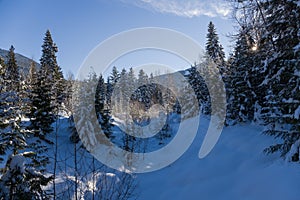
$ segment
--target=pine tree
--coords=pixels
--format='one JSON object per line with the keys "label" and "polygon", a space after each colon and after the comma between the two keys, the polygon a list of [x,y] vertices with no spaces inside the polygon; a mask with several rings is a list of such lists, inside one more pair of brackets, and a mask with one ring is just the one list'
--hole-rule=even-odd
{"label": "pine tree", "polygon": [[209,114],[210,106],[210,99],[208,89],[203,78],[199,73],[198,70],[203,70],[203,69],[205,66],[199,64],[198,66],[195,62],[194,66],[193,64],[189,70],[188,68],[187,78],[189,83],[192,87],[199,102],[199,106],[201,107],[203,113],[205,114]]}
{"label": "pine tree", "polygon": [[41,69],[46,75],[47,80],[51,82],[53,86],[53,84],[55,81],[54,77],[54,73],[55,69],[58,65],[57,66],[56,54],[58,51],[58,49],[55,43],[53,42],[51,34],[49,30],[47,30],[45,36],[43,40],[42,51],[42,55],[40,60],[41,68]]}
{"label": "pine tree", "polygon": [[227,116],[228,120],[233,120],[229,123],[242,122],[247,122],[252,121],[254,117],[255,93],[254,93],[250,79],[253,67],[253,55],[251,51],[252,44],[247,40],[247,34],[241,29],[236,43],[234,55],[230,67],[230,75],[228,78],[230,88],[227,88],[229,99],[228,98],[229,103],[228,107]]}
{"label": "pine tree", "polygon": [[[244,39],[244,49],[248,51],[248,58],[244,57],[245,64],[241,63],[245,66],[248,65],[246,70],[247,72],[247,81],[251,87],[252,97],[253,99],[254,97],[253,104],[255,106],[251,106],[254,110],[253,122],[260,123],[261,119],[260,118],[261,108],[265,101],[264,97],[266,93],[267,89],[262,83],[263,83],[267,74],[266,71],[266,67],[262,64],[267,57],[271,57],[274,49],[272,40],[268,42],[266,39],[263,39],[265,35],[269,32],[266,28],[266,16],[264,10],[261,5],[261,1],[241,0],[235,0],[235,2],[233,10],[234,16],[240,28],[239,29],[236,41],[241,41],[240,37],[243,35]],[[231,67],[234,61],[234,54],[231,60],[230,71],[229,78],[230,80],[235,72],[231,72],[235,70],[235,69]],[[232,107],[227,110],[232,111]],[[270,35],[271,34],[267,34],[269,38]],[[230,84],[228,88],[231,88]],[[228,93],[232,93],[229,90]],[[227,81],[231,82],[232,80]]]}
{"label": "pine tree", "polygon": [[23,109],[25,109],[24,112],[26,117],[30,118],[30,116],[32,101],[31,103],[33,92],[33,86],[37,81],[37,71],[35,62],[32,59],[31,61],[29,71],[29,72],[28,76],[24,77],[23,84],[21,85],[23,85],[22,89],[25,100],[26,98],[27,106]]}
{"label": "pine tree", "polygon": [[[135,86],[136,81],[137,81],[135,76],[133,68],[130,68],[128,74],[128,81],[130,89],[130,91],[133,91],[133,89]],[[153,78],[153,75],[152,76]]]}
{"label": "pine tree", "polygon": [[253,47],[254,55],[252,56],[253,64],[249,78],[249,82],[251,83],[256,100],[255,105],[255,118],[262,119],[263,123],[267,128],[263,133],[273,136],[281,138],[283,142],[269,147],[265,151],[270,153],[280,151],[282,156],[286,156],[288,160],[299,161],[299,147],[300,143],[299,126],[299,107],[300,103],[299,94],[299,44],[300,38],[298,21],[300,14],[300,9],[296,0],[270,1],[257,1],[244,0],[236,2],[240,5],[240,12],[242,12],[239,22],[242,27],[255,43]]}
{"label": "pine tree", "polygon": [[14,52],[15,49],[12,45],[9,50],[9,52],[7,56],[7,60],[8,60],[6,64],[6,78],[5,78],[7,82],[12,82],[8,84],[9,86],[8,90],[13,89],[14,89],[17,91],[19,91],[19,87],[20,77],[19,71],[15,57],[15,53]]}
{"label": "pine tree", "polygon": [[44,39],[42,47],[42,55],[40,60],[41,68],[42,73],[45,73],[45,77],[46,79],[49,83],[51,87],[51,89],[53,93],[53,97],[51,101],[53,108],[57,111],[63,102],[64,94],[63,95],[65,84],[64,79],[62,71],[60,67],[57,63],[56,54],[58,51],[58,49],[56,45],[53,41],[51,34],[49,30],[47,30]]}
{"label": "pine tree", "polygon": [[51,88],[48,81],[47,80],[46,75],[41,69],[38,73],[38,75],[37,79],[34,84],[33,82],[32,88],[31,103],[31,111],[30,115],[31,119],[31,126],[35,133],[35,136],[40,138],[44,140],[45,138],[46,140],[46,134],[50,134],[53,130],[52,123],[54,122],[53,107],[51,104],[52,94]]}
{"label": "pine tree", "polygon": [[58,65],[56,59],[57,47],[55,43],[53,42],[51,34],[49,30],[47,30],[44,39],[42,47],[42,55],[40,61],[41,67],[39,71],[37,81],[33,85],[33,93],[31,101],[32,102],[31,119],[32,126],[35,131],[37,136],[45,140],[45,135],[53,131],[52,124],[55,119],[55,113],[57,114],[60,106],[63,100],[64,81],[61,69]]}
{"label": "pine tree", "polygon": [[[6,90],[4,83],[5,85],[4,79],[5,81],[5,71],[6,67],[5,66],[4,60],[0,55],[0,118],[2,119],[4,119],[4,113],[6,105],[5,98],[5,88]],[[0,146],[0,156],[5,154],[6,145],[8,144],[1,143]],[[5,124],[4,120],[1,120],[0,123],[0,129],[1,133],[2,131],[6,126],[6,122]],[[3,158],[0,157],[0,162],[3,161]]]}
{"label": "pine tree", "polygon": [[105,104],[105,97],[106,89],[104,79],[102,75],[100,75],[98,79],[97,88],[96,86],[95,101],[95,108],[97,116],[103,114],[103,112]]}
{"label": "pine tree", "polygon": [[1,130],[1,144],[12,150],[13,154],[17,154],[19,149],[24,149],[25,143],[25,139],[23,131],[21,125],[22,112],[21,107],[22,102],[20,98],[20,92],[19,71],[17,65],[13,46],[11,46],[10,50],[7,57],[8,61],[6,65],[6,68],[3,83],[4,88],[1,95],[3,99],[4,106],[3,107],[2,120],[4,123],[5,128]]}
{"label": "pine tree", "polygon": [[139,102],[143,104],[146,107],[144,108],[145,110],[148,109],[150,106],[150,99],[149,97],[151,96],[149,88],[149,82],[148,75],[143,71],[145,70],[141,69],[138,74],[138,77],[137,82],[138,88],[137,90],[138,94],[137,98]]}
{"label": "pine tree", "polygon": [[[216,113],[212,113],[211,105],[214,101],[218,101],[222,98],[221,96],[217,97],[219,95],[223,95],[226,91],[222,91],[222,87],[216,83],[222,81],[226,84],[228,81],[228,67],[225,61],[225,55],[223,47],[219,42],[219,38],[214,25],[211,21],[208,26],[207,40],[206,45],[206,50],[205,61],[200,64],[199,69],[205,78],[205,82],[211,82],[208,87],[209,92],[213,92],[216,99],[211,98],[211,96],[207,97],[206,105],[203,111],[208,114],[217,115],[222,114],[222,112]],[[219,111],[223,110],[220,106]],[[217,68],[218,71],[213,69]],[[220,77],[223,80],[219,80]],[[214,83],[211,81],[217,81]]]}
{"label": "pine tree", "polygon": [[[60,103],[62,102],[61,94],[62,88],[62,73],[60,67],[57,65],[55,53],[57,52],[57,46],[53,43],[50,32],[51,31],[47,31],[44,40],[42,47],[42,56],[40,60],[41,67],[37,73],[37,77],[36,80],[32,80],[31,92],[30,97],[31,107],[30,114],[31,130],[34,136],[34,141],[33,139],[30,143],[31,150],[38,153],[34,156],[34,160],[32,166],[39,170],[39,171],[44,172],[46,167],[50,162],[49,157],[46,157],[45,154],[49,149],[48,145],[54,143],[48,139],[47,135],[54,131],[52,125],[58,115]],[[58,124],[56,124],[56,133],[57,135]]]}
{"label": "pine tree", "polygon": [[210,59],[215,62],[219,69],[221,74],[223,75],[225,72],[225,54],[222,46],[219,41],[219,38],[214,25],[211,21],[208,26],[207,40],[206,47],[206,53],[209,59]]}
{"label": "pine tree", "polygon": [[47,194],[44,195],[44,191],[42,190],[41,185],[47,185],[51,178],[48,178],[43,175],[39,171],[32,167],[34,164],[34,158],[37,154],[37,152],[32,152],[27,140],[31,135],[31,131],[29,131],[27,125],[22,122],[22,117],[25,116],[25,109],[28,103],[23,93],[23,89],[24,81],[20,81],[20,74],[16,63],[13,46],[12,46],[8,55],[7,70],[5,70],[5,75],[3,81],[4,88],[1,92],[1,97],[3,94],[4,102],[3,116],[2,120],[5,127],[1,129],[0,140],[1,145],[5,153],[10,153],[10,155],[6,161],[6,164],[2,172],[3,174],[0,179],[0,199],[34,199],[42,196],[47,197]]}
{"label": "pine tree", "polygon": [[[65,98],[65,92],[66,82],[63,75],[61,68],[57,65],[54,68],[53,75],[54,83],[52,87],[53,96],[52,97],[52,105],[54,109],[54,113],[57,115],[58,115],[60,111],[62,108],[62,104]],[[56,116],[57,119],[58,116]]]}
{"label": "pine tree", "polygon": [[148,84],[148,76],[144,71],[142,68],[139,72],[138,77],[138,78],[137,82],[139,86],[142,86]]}
{"label": "pine tree", "polygon": [[109,78],[110,78],[110,81],[113,86],[114,87],[117,82],[118,82],[120,77],[120,73],[116,67],[115,65],[112,70],[111,74]]}
{"label": "pine tree", "polygon": [[[120,78],[120,73],[116,67],[114,66],[112,70],[111,74],[107,83],[107,100],[109,103],[110,109],[113,110],[113,109],[117,110],[118,105],[115,103],[121,101],[117,98],[119,98],[119,88],[116,87],[117,84]],[[116,99],[112,99],[113,94],[117,94],[113,97]]]}
{"label": "pine tree", "polygon": [[14,199],[18,200],[45,199],[45,200],[50,199],[50,195],[43,188],[48,184],[52,177],[47,177],[38,171],[33,168],[28,166],[29,165],[28,161],[34,153],[32,152],[23,152],[9,157],[0,180],[0,198],[5,200],[9,200]]}
{"label": "pine tree", "polygon": [[106,88],[106,104],[108,109],[112,108],[111,107],[111,97],[113,90],[113,86],[110,80],[110,77],[107,77]]}
{"label": "pine tree", "polygon": [[[299,27],[300,8],[297,1],[292,1],[284,0],[282,1],[263,2],[261,6],[264,10],[265,14],[265,26],[268,31],[262,38],[266,45],[262,47],[266,51],[271,51],[273,55],[265,60],[263,62],[266,69],[267,75],[262,85],[268,88],[265,97],[267,104],[263,105],[262,113],[265,124],[270,128],[264,133],[282,138],[283,142],[278,144],[276,144],[267,149],[267,152],[271,152],[280,151],[283,157],[289,152],[287,159],[295,161],[299,161],[300,132],[299,109],[300,105],[299,72],[299,68],[300,64],[299,59],[300,52],[299,51],[300,40]],[[271,45],[272,49],[268,49]]]}
{"label": "pine tree", "polygon": [[101,74],[98,79],[98,81],[95,94],[95,108],[96,114],[102,130],[106,137],[111,138],[113,137],[111,127],[112,127],[111,120],[111,113],[109,109],[107,107],[105,103],[106,101],[106,87],[103,76]]}
{"label": "pine tree", "polygon": [[114,100],[116,103],[114,107],[114,109],[115,113],[122,114],[124,114],[124,108],[128,102],[126,99],[128,96],[128,85],[127,80],[128,82],[127,72],[125,68],[124,67],[121,71],[118,81],[118,82],[114,87]]}

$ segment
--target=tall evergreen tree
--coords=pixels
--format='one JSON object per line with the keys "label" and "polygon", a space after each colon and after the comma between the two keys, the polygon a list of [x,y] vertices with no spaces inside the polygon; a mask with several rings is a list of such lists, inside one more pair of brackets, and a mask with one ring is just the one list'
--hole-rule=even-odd
{"label": "tall evergreen tree", "polygon": [[253,89],[250,81],[250,77],[252,72],[253,66],[253,57],[251,49],[252,45],[247,40],[247,33],[243,32],[245,31],[241,29],[236,43],[234,55],[230,67],[230,75],[227,80],[231,83],[229,84],[227,89],[229,98],[228,103],[228,111],[227,117],[231,120],[235,121],[240,122],[252,121],[254,117],[254,111],[255,97]]}
{"label": "tall evergreen tree", "polygon": [[63,75],[61,68],[57,65],[54,68],[53,75],[54,83],[52,87],[53,97],[52,95],[52,100],[51,102],[55,113],[57,116],[62,108],[62,104],[64,100],[66,95],[65,92],[66,82]]}
{"label": "tall evergreen tree", "polygon": [[214,25],[211,21],[208,26],[208,32],[206,38],[207,38],[206,47],[206,53],[209,59],[210,59],[215,62],[217,66],[218,66],[221,73],[222,74],[224,74],[225,70],[225,54],[222,46],[219,41],[219,38]]}
{"label": "tall evergreen tree", "polygon": [[5,78],[8,83],[8,90],[13,89],[17,89],[15,90],[19,91],[20,77],[19,71],[16,60],[14,51],[15,49],[12,45],[9,50],[9,52],[7,56],[6,71],[6,78]]}
{"label": "tall evergreen tree", "polygon": [[102,75],[100,75],[98,79],[97,88],[96,86],[95,101],[95,106],[96,114],[99,115],[103,114],[103,112],[105,105],[105,97],[106,89],[104,79]]}
{"label": "tall evergreen tree", "polygon": [[[4,105],[6,104],[4,96],[5,88],[5,81],[4,83],[5,77],[5,65],[4,60],[0,55],[0,118],[3,119],[4,117],[4,111],[6,106]],[[1,144],[0,147],[0,156],[5,154],[6,144]],[[0,122],[0,129],[1,133],[3,128],[4,129],[6,127],[6,123],[2,120]],[[0,157],[0,162],[3,161],[3,158]]]}
{"label": "tall evergreen tree", "polygon": [[62,71],[60,67],[57,63],[56,53],[58,52],[58,49],[56,45],[53,41],[51,34],[49,30],[47,30],[44,39],[42,47],[42,55],[40,60],[41,68],[41,72],[45,74],[45,79],[49,82],[51,89],[53,93],[53,97],[51,103],[54,109],[58,110],[57,109],[61,106],[63,99],[64,93],[63,95],[64,87],[64,79]]}
{"label": "tall evergreen tree", "polygon": [[[112,99],[111,100],[113,93],[118,94],[119,92],[119,88],[116,88],[116,85],[120,78],[120,73],[116,67],[117,66],[114,66],[110,75],[108,78],[107,85],[107,100],[110,107],[110,109],[111,109],[115,108],[116,104],[115,103],[115,99],[113,102]],[[116,97],[115,96],[117,102],[118,100],[116,95]]]}
{"label": "tall evergreen tree", "polygon": [[[299,48],[300,44],[300,36],[299,31],[300,27],[299,22],[300,12],[299,1],[294,1],[285,0],[279,1],[263,2],[261,6],[265,13],[265,25],[268,32],[263,37],[265,51],[271,51],[273,55],[264,60],[264,68],[266,69],[267,75],[262,85],[267,87],[265,98],[266,104],[263,105],[262,111],[263,119],[269,128],[265,133],[279,137],[283,139],[283,142],[272,146],[266,150],[269,152],[280,151],[284,157],[288,152],[292,151],[288,156],[290,160],[297,161],[299,160],[300,135],[300,124],[299,113],[300,107],[299,70],[300,62],[299,60],[300,52]],[[272,49],[268,49],[271,45]]]}
{"label": "tall evergreen tree", "polygon": [[0,129],[1,132],[0,137],[1,150],[8,154],[9,153],[8,159],[6,160],[6,164],[2,172],[3,173],[0,179],[0,199],[32,199],[44,196],[44,192],[41,187],[41,185],[47,185],[50,179],[41,174],[39,171],[32,167],[34,163],[34,158],[37,152],[30,152],[31,148],[27,141],[31,133],[21,119],[25,114],[24,107],[27,107],[27,102],[24,97],[22,89],[24,84],[25,83],[20,81],[20,77],[14,54],[14,48],[11,47],[8,55],[7,70],[5,70],[5,75],[3,81],[4,89],[0,92],[4,99],[4,107],[1,120],[4,124],[4,128]]}
{"label": "tall evergreen tree", "polygon": [[255,118],[263,119],[263,124],[268,128],[263,133],[281,138],[283,142],[274,145],[266,149],[267,152],[273,152],[280,151],[282,156],[286,156],[288,160],[299,161],[300,134],[299,119],[300,102],[299,95],[299,40],[300,42],[299,25],[300,8],[298,1],[294,0],[270,1],[262,1],[238,0],[237,4],[240,9],[240,18],[239,23],[242,27],[255,43],[253,46],[254,54],[252,57],[253,65],[249,78],[256,100],[255,105]]}
{"label": "tall evergreen tree", "polygon": [[56,44],[53,42],[51,34],[49,30],[47,30],[44,39],[42,47],[42,55],[40,61],[41,67],[39,71],[37,81],[33,85],[32,105],[31,116],[31,122],[34,129],[39,136],[44,139],[46,134],[51,132],[53,129],[51,125],[54,121],[55,117],[55,113],[58,113],[59,106],[61,105],[63,99],[64,83],[62,72],[60,67],[58,66],[56,58],[56,54],[58,50]]}
{"label": "tall evergreen tree", "polygon": [[112,133],[111,126],[112,128],[111,119],[111,112],[108,108],[106,104],[106,87],[103,76],[101,74],[98,79],[98,81],[95,93],[95,109],[98,120],[101,126],[101,128],[104,133],[108,138],[112,138]]}
{"label": "tall evergreen tree", "polygon": [[25,143],[25,138],[22,132],[21,121],[22,115],[21,106],[22,102],[20,98],[20,92],[19,72],[16,61],[15,57],[14,48],[12,45],[7,56],[8,61],[7,61],[5,73],[3,83],[4,88],[3,88],[1,96],[3,97],[4,108],[2,114],[3,116],[1,120],[5,123],[5,128],[1,130],[1,143],[5,146],[6,144],[8,149],[12,150],[13,154],[16,155],[20,149],[24,149]]}
{"label": "tall evergreen tree", "polygon": [[138,86],[137,92],[137,96],[136,98],[140,103],[144,104],[145,108],[143,109],[148,109],[150,105],[150,101],[151,91],[149,89],[149,82],[148,75],[143,71],[145,70],[141,69],[138,74],[137,84]]}
{"label": "tall evergreen tree", "polygon": [[120,77],[120,73],[116,67],[115,65],[112,70],[111,74],[109,78],[110,78],[110,81],[113,86],[114,87],[117,82],[118,82]]}
{"label": "tall evergreen tree", "polygon": [[53,41],[51,34],[49,30],[47,30],[45,34],[45,36],[43,40],[42,51],[42,55],[40,61],[41,66],[41,70],[46,74],[46,78],[53,84],[55,80],[54,77],[54,73],[55,69],[58,65],[57,63],[56,54],[58,51],[58,49],[56,45]]}
{"label": "tall evergreen tree", "polygon": [[112,108],[111,107],[111,96],[113,91],[113,87],[110,80],[110,77],[107,77],[106,88],[106,104],[108,109]]}
{"label": "tall evergreen tree", "polygon": [[[61,89],[62,73],[60,68],[57,64],[56,57],[57,48],[53,41],[49,30],[47,30],[42,47],[42,56],[40,60],[41,67],[37,74],[37,79],[33,81],[31,99],[31,113],[30,111],[31,130],[36,138],[30,144],[31,149],[36,152],[38,152],[34,158],[33,166],[41,171],[45,171],[45,167],[50,163],[49,157],[45,157],[45,152],[47,152],[49,148],[49,144],[53,144],[53,142],[48,139],[47,135],[53,131],[53,127],[52,125],[58,115],[59,106],[62,101],[61,96],[62,87]],[[59,126],[56,126],[56,134]],[[57,154],[54,154],[55,159]],[[55,160],[54,162],[54,169],[55,167]],[[57,150],[55,147],[55,153]]]}
{"label": "tall evergreen tree", "polygon": [[48,81],[47,80],[46,75],[41,69],[38,73],[38,75],[37,80],[33,83],[32,87],[31,104],[31,111],[30,115],[31,119],[31,123],[32,127],[35,132],[35,136],[42,138],[40,139],[45,139],[46,134],[51,133],[53,130],[52,123],[54,122],[53,107],[51,104],[52,94],[51,88]]}
{"label": "tall evergreen tree", "polygon": [[196,95],[199,102],[199,106],[201,107],[203,113],[205,114],[209,114],[210,100],[208,89],[202,76],[201,77],[197,69],[204,70],[202,69],[206,66],[201,65],[197,65],[195,62],[195,64],[191,66],[192,67],[188,70],[187,77],[188,81],[191,85]]}

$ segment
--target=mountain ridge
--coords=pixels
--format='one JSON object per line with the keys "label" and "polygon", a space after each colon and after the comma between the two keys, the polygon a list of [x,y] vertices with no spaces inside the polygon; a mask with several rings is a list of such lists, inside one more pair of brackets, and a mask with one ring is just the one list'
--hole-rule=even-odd
{"label": "mountain ridge", "polygon": [[[23,72],[26,76],[29,72],[30,66],[32,61],[34,62],[37,68],[40,68],[40,64],[34,60],[27,57],[21,54],[17,53],[15,53],[15,56],[17,64],[20,70],[21,68]],[[0,47],[0,58],[1,56],[4,60],[6,64],[7,61],[7,56],[9,51],[4,49],[1,49]]]}

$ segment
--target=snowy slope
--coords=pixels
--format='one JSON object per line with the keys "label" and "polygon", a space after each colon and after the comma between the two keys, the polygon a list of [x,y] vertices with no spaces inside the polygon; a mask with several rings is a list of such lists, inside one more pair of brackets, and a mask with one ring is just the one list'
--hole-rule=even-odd
{"label": "snowy slope", "polygon": [[[285,162],[277,155],[266,155],[262,153],[263,149],[274,142],[273,138],[261,134],[262,128],[257,126],[248,124],[229,127],[225,127],[223,132],[218,142],[210,154],[206,158],[199,160],[198,155],[199,149],[207,129],[209,120],[201,116],[198,133],[192,145],[184,155],[171,165],[158,171],[126,177],[125,183],[132,180],[135,177],[133,185],[137,184],[134,197],[143,200],[150,200],[154,199],[161,200],[169,199],[176,200],[196,200],[200,199],[209,200],[241,200],[264,200],[268,199],[277,200],[299,200],[300,194],[300,167],[299,163],[293,163]],[[93,185],[93,175],[92,158],[80,145],[76,145],[77,155],[78,195],[79,199],[91,199],[93,188],[97,192],[96,197],[104,196],[107,194],[116,194],[115,189],[119,187],[123,188],[123,174],[108,168],[95,161],[95,170],[96,186]],[[58,139],[58,153],[57,176],[56,180],[57,188],[57,199],[74,199],[74,183],[75,179],[74,166],[74,144],[69,141],[70,133],[68,119],[62,119],[59,124]],[[54,149],[52,145],[48,154],[52,162]],[[48,172],[53,173],[53,165],[48,165]],[[55,141],[55,134],[50,134],[50,139]],[[115,196],[110,199],[118,199]]]}
{"label": "snowy slope", "polygon": [[[249,200],[263,200],[267,199],[278,200],[282,199],[289,200],[298,200],[300,196],[300,165],[297,163],[286,163],[277,155],[266,155],[262,153],[263,149],[274,142],[272,138],[261,134],[262,128],[257,126],[247,124],[230,127],[225,127],[221,137],[211,153],[203,159],[198,159],[198,153],[205,134],[206,132],[209,120],[205,117],[201,117],[200,124],[196,138],[191,146],[179,160],[167,167],[161,170],[149,173],[134,175],[137,186],[134,197],[143,200],[161,199],[184,200],[196,200],[200,199],[211,200],[225,199],[236,200],[244,199]],[[69,124],[67,119],[60,120],[58,139],[58,170],[57,185],[58,191],[66,191],[58,196],[58,199],[74,199],[74,145],[69,141],[70,132],[68,128]],[[91,166],[92,158],[88,153],[77,145],[78,153],[78,173],[80,177],[79,183],[81,199],[90,199],[93,186],[91,182],[92,178]],[[96,161],[97,176],[99,179],[98,188],[103,188],[103,179],[105,179],[106,191],[112,189],[114,184],[119,184],[119,179],[122,175],[116,171],[102,166]],[[53,160],[53,147],[48,156]],[[49,172],[53,171],[52,166],[48,167]],[[54,140],[54,133],[50,136]],[[109,177],[110,184],[106,183]]]}
{"label": "snowy slope", "polygon": [[[57,135],[57,147],[58,153],[57,157],[56,184],[56,199],[75,199],[75,176],[77,176],[77,196],[79,200],[87,200],[92,199],[92,193],[95,193],[94,199],[119,199],[120,194],[123,195],[127,188],[122,186],[128,183],[133,185],[133,189],[135,186],[133,175],[122,173],[113,169],[108,168],[91,156],[84,148],[81,143],[75,144],[70,141],[70,121],[66,117],[59,120],[57,127],[58,128]],[[47,153],[51,163],[47,167],[47,172],[53,175],[55,146],[48,146],[50,147]],[[49,135],[49,139],[55,143],[56,136],[55,132]],[[77,166],[75,171],[75,156],[74,151],[76,147],[76,160]],[[53,191],[53,185],[51,184],[46,188]],[[54,131],[57,125],[53,123]]]}
{"label": "snowy slope", "polygon": [[276,155],[266,155],[262,153],[263,149],[273,142],[271,138],[260,134],[262,130],[258,127],[252,125],[248,125],[229,127],[225,128],[219,141],[211,153],[205,158],[201,160],[197,157],[201,142],[206,129],[207,119],[202,119],[202,125],[199,129],[198,135],[190,149],[178,160],[172,165],[159,171],[152,173],[139,175],[137,178],[139,183],[140,193],[140,199],[144,200],[161,199],[167,199],[180,200],[187,199],[191,200],[202,199],[207,199],[211,200],[220,199],[227,199],[234,200],[247,199],[252,200],[275,199],[298,200],[300,197],[300,168],[299,164],[285,163]]}

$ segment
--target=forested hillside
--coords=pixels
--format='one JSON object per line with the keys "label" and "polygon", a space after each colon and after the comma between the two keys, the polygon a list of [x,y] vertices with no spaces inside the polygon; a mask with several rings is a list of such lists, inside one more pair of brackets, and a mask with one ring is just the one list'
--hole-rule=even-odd
{"label": "forested hillside", "polygon": [[[201,73],[209,77],[219,77],[224,81],[226,92],[226,106],[225,137],[223,145],[227,148],[231,141],[237,146],[239,138],[245,144],[248,137],[257,155],[261,156],[254,146],[258,142],[265,157],[257,160],[249,155],[250,145],[246,145],[247,149],[239,150],[236,156],[242,160],[236,164],[242,168],[233,177],[242,176],[249,168],[243,166],[248,164],[261,166],[253,174],[259,175],[265,163],[286,161],[289,177],[292,177],[289,167],[296,168],[300,161],[300,3],[296,0],[268,1],[245,0],[231,1],[234,20],[237,26],[236,34],[231,35],[233,51],[226,59],[223,47],[219,40],[218,31],[212,21],[208,23],[204,60],[197,60],[180,73],[184,78],[184,84],[190,85],[193,90],[193,94],[185,96],[185,103],[181,104],[174,91],[168,87],[157,84],[154,80],[159,76],[171,84],[177,81],[172,74],[148,74],[143,70],[134,73],[134,68],[115,66],[107,77],[102,74],[97,74],[91,69],[89,76],[77,81],[72,75],[64,76],[56,56],[59,49],[53,40],[50,30],[46,31],[42,44],[42,55],[38,63],[16,53],[13,44],[8,51],[0,50],[0,199],[10,200],[41,199],[128,199],[138,197],[139,185],[137,175],[111,169],[95,159],[89,152],[95,143],[100,141],[99,136],[90,137],[88,133],[94,132],[94,127],[88,125],[95,113],[95,119],[101,127],[101,134],[125,151],[144,154],[155,151],[167,145],[175,137],[181,123],[187,123],[201,112],[208,122],[212,115],[218,115],[211,110],[212,100],[207,86]],[[148,138],[133,137],[121,128],[130,123],[143,128],[157,118],[149,115],[150,111],[158,116],[165,114],[165,121],[157,122],[161,127],[156,135]],[[276,176],[276,171],[282,172],[279,164],[270,166],[269,177]],[[283,190],[291,193],[290,199],[294,199],[296,193],[294,185]],[[145,174],[145,181],[142,185],[153,184],[153,180]],[[94,106],[78,99],[93,98]],[[197,106],[189,104],[194,94],[197,99]],[[237,199],[243,195],[230,193],[228,197]],[[231,170],[218,169],[225,176],[227,172],[235,173]],[[225,160],[215,160],[215,165],[224,164]],[[213,166],[210,156],[206,170],[210,172],[208,166]],[[211,69],[211,63],[218,67],[218,72]],[[263,199],[267,195],[262,195],[254,199]],[[195,173],[196,162],[191,165]],[[251,161],[244,160],[247,156],[251,157]],[[129,162],[134,162],[129,157],[125,159]],[[163,170],[162,177],[169,173]],[[183,113],[188,107],[192,111]],[[219,179],[225,182],[230,179],[224,178]],[[275,180],[288,180],[283,177]],[[138,133],[139,129],[130,131]],[[185,130],[189,134],[189,126]],[[251,183],[251,177],[246,176]],[[207,197],[213,197],[212,192]],[[219,147],[216,152],[221,152]]]}

